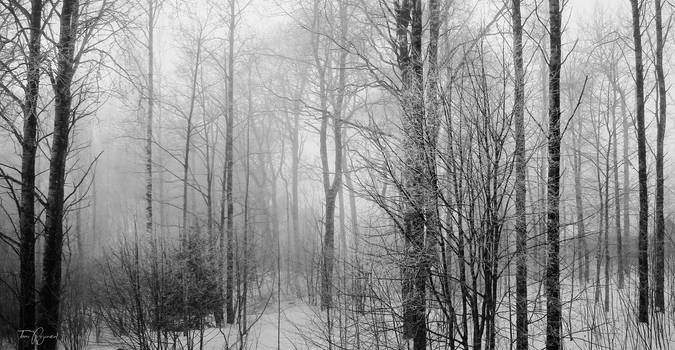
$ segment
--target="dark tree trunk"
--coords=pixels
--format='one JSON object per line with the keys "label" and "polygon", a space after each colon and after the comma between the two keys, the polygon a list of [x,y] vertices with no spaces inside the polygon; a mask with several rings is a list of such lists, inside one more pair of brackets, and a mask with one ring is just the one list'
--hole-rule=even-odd
{"label": "dark tree trunk", "polygon": [[45,229],[45,243],[43,263],[43,284],[40,291],[40,303],[38,321],[38,326],[43,328],[45,337],[44,342],[38,347],[42,350],[57,350],[58,343],[56,338],[59,328],[59,311],[61,295],[61,278],[63,239],[64,197],[65,171],[69,140],[72,95],[71,88],[74,72],[74,50],[78,28],[79,6],[79,0],[63,0],[60,16],[60,33],[58,45],[58,56],[57,71],[54,79],[55,107],[53,138],[51,151]]}
{"label": "dark tree trunk", "polygon": [[656,182],[655,205],[655,214],[654,269],[653,273],[654,287],[654,307],[657,312],[664,312],[665,308],[664,291],[664,230],[665,232],[664,216],[664,142],[666,119],[666,94],[665,79],[663,67],[663,51],[664,43],[662,25],[662,17],[661,13],[662,7],[661,0],[655,0],[656,55],[655,67],[657,76],[658,94],[657,134],[656,155]]}
{"label": "dark tree trunk", "polygon": [[232,180],[233,168],[233,144],[234,110],[234,95],[233,91],[234,83],[234,35],[236,22],[235,19],[235,0],[230,0],[229,46],[228,55],[227,108],[227,114],[225,144],[225,188],[227,212],[226,233],[227,244],[225,297],[226,321],[229,324],[233,324],[235,320],[235,314],[233,306],[233,297],[234,267],[233,269],[234,257],[233,241],[234,237],[234,209]]}
{"label": "dark tree trunk", "polygon": [[634,44],[635,63],[636,103],[637,138],[638,148],[639,203],[639,235],[638,260],[639,280],[638,321],[648,323],[649,285],[648,238],[648,201],[646,151],[645,120],[644,119],[644,78],[642,58],[642,48],[640,18],[640,12],[638,0],[631,0],[632,14],[632,25]]}
{"label": "dark tree trunk", "polygon": [[[37,103],[39,92],[40,68],[40,48],[42,9],[42,0],[31,0],[29,56],[27,60],[27,77],[24,107],[23,139],[21,143],[22,149],[21,182],[21,205],[19,209],[20,241],[20,277],[21,281],[20,292],[20,311],[19,330],[30,330],[35,329],[36,300],[35,295],[35,175],[35,165],[37,146],[37,125],[38,118]],[[19,338],[18,345],[18,350],[28,350],[33,349],[29,338]]]}
{"label": "dark tree trunk", "polygon": [[153,203],[152,164],[153,121],[154,101],[154,26],[155,22],[154,15],[154,0],[148,1],[148,39],[147,46],[148,60],[147,65],[148,73],[147,82],[148,86],[146,131],[146,142],[145,146],[146,160],[145,168],[146,174],[146,187],[145,196],[146,206],[145,210],[146,218],[146,233],[148,238],[152,239],[153,227]]}
{"label": "dark tree trunk", "polygon": [[516,256],[517,261],[516,282],[516,349],[521,350],[526,350],[528,346],[527,288],[527,233],[526,210],[526,170],[527,163],[525,155],[524,106],[524,78],[523,65],[522,30],[520,0],[512,0],[512,7],[513,53],[515,76],[514,101],[516,173]]}
{"label": "dark tree trunk", "polygon": [[547,315],[546,350],[557,350],[561,348],[561,312],[560,289],[559,244],[559,203],[560,181],[560,81],[561,57],[561,17],[559,0],[549,0],[550,34],[549,83],[549,117],[548,160],[547,225],[548,247],[548,257],[546,267],[546,279]]}
{"label": "dark tree trunk", "polygon": [[[413,340],[413,346],[415,350],[427,349],[426,298],[426,288],[432,256],[432,248],[438,233],[438,215],[436,205],[437,186],[436,177],[435,151],[437,130],[436,105],[431,106],[429,113],[425,113],[422,45],[423,30],[422,5],[421,0],[405,0],[396,3],[396,43],[397,59],[402,81],[401,97],[403,110],[402,125],[404,131],[403,146],[405,150],[403,169],[403,190],[409,195],[403,212],[404,228],[404,259],[401,270],[402,278],[403,318],[404,338]],[[436,62],[439,26],[440,27],[438,1],[429,1],[430,16],[429,57],[429,98],[431,103],[437,104],[437,71]]]}
{"label": "dark tree trunk", "polygon": [[603,250],[605,266],[605,281],[604,290],[605,294],[604,305],[604,311],[609,312],[609,279],[611,267],[609,252],[609,243],[608,239],[609,233],[609,209],[610,203],[609,199],[610,159],[610,153],[613,146],[610,140],[608,147],[609,147],[605,156],[605,169],[604,200],[604,212],[601,214],[604,215],[604,224],[605,222],[604,231]]}

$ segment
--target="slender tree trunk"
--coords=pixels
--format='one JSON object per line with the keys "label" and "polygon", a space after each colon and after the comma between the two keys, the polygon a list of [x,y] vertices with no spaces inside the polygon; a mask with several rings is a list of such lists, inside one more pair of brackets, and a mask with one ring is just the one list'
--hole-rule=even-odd
{"label": "slender tree trunk", "polygon": [[600,302],[601,292],[600,279],[603,255],[602,248],[602,242],[605,224],[604,217],[604,207],[605,203],[602,180],[601,179],[600,156],[600,148],[599,123],[595,125],[596,133],[595,138],[596,148],[595,157],[597,188],[600,207],[598,213],[599,222],[597,235],[596,238],[596,253],[595,284],[594,303],[596,304]]}
{"label": "slender tree trunk", "polygon": [[609,143],[607,152],[605,158],[605,173],[604,196],[604,213],[603,211],[605,225],[604,228],[604,245],[603,249],[605,266],[605,281],[604,290],[605,294],[604,305],[604,311],[609,312],[609,279],[611,267],[609,252],[609,243],[608,239],[609,233],[609,209],[610,203],[609,199],[610,171],[610,153],[613,146],[611,140]]}
{"label": "slender tree trunk", "polygon": [[[630,222],[629,209],[630,195],[629,158],[629,140],[628,136],[629,130],[628,115],[626,109],[626,99],[623,91],[619,86],[619,91],[621,99],[622,125],[623,140],[622,144],[623,154],[623,187],[622,191],[623,211],[623,226],[624,232],[628,233],[630,229]],[[625,283],[624,281],[626,273],[624,265],[625,258],[623,255],[623,242],[617,242],[617,248],[619,271],[618,270],[619,289],[622,289]]]}
{"label": "slender tree trunk", "polygon": [[250,145],[250,124],[253,117],[252,110],[251,75],[251,67],[249,67],[248,76],[248,114],[246,122],[246,149],[245,172],[244,197],[244,214],[243,255],[243,264],[242,279],[243,289],[239,303],[240,317],[240,322],[239,326],[242,331],[243,338],[240,342],[240,350],[246,349],[246,335],[248,334],[247,315],[247,306],[249,271],[249,264],[252,253],[249,246],[250,223],[249,202],[250,172],[250,160],[251,156]]}
{"label": "slender tree trunk", "polygon": [[290,131],[291,147],[291,197],[290,206],[291,234],[289,238],[290,270],[293,275],[292,279],[296,292],[300,293],[300,286],[297,279],[297,275],[300,271],[300,264],[304,253],[300,231],[299,206],[299,166],[301,153],[300,142],[300,106],[299,101],[302,97],[304,93],[305,82],[306,80],[303,74],[292,107],[293,118],[292,121],[292,127]]}
{"label": "slender tree trunk", "polygon": [[[342,185],[342,118],[345,93],[346,75],[345,69],[347,54],[346,50],[340,50],[338,61],[338,75],[337,98],[332,116],[333,120],[333,132],[335,152],[334,159],[334,178],[330,180],[327,149],[327,130],[330,116],[327,108],[328,88],[325,76],[328,62],[321,63],[318,54],[320,40],[317,36],[314,40],[315,62],[319,73],[322,116],[320,135],[320,149],[323,173],[323,181],[325,198],[325,216],[321,292],[321,309],[329,309],[332,304],[332,280],[334,265],[334,234],[335,206],[337,197]],[[346,43],[347,27],[347,18],[346,5],[344,1],[339,1],[340,32],[341,42]],[[318,27],[318,6],[315,10],[316,29]]]}
{"label": "slender tree trunk", "polygon": [[516,279],[516,349],[521,350],[528,350],[527,285],[527,233],[526,210],[526,172],[527,163],[525,155],[524,104],[524,83],[521,12],[521,0],[512,0],[512,5],[513,53],[515,76],[514,101],[516,171],[516,260],[517,266]]}
{"label": "slender tree trunk", "polygon": [[559,240],[559,203],[560,181],[560,73],[561,65],[561,17],[559,0],[549,0],[550,34],[549,83],[549,135],[548,148],[549,152],[548,165],[548,191],[547,196],[548,206],[547,225],[548,247],[548,257],[546,267],[546,279],[547,315],[546,350],[557,350],[561,348],[561,312],[560,289]]}
{"label": "slender tree trunk", "polygon": [[54,98],[55,108],[53,138],[51,151],[45,229],[45,243],[43,263],[43,284],[40,291],[40,303],[38,321],[38,326],[43,328],[43,334],[47,336],[39,347],[42,350],[57,350],[58,343],[56,338],[59,328],[59,311],[61,296],[61,280],[63,237],[65,171],[68,149],[72,110],[71,106],[72,98],[71,87],[75,71],[74,64],[74,54],[79,15],[79,0],[63,0],[60,16],[60,32],[58,46],[58,58],[54,86]]}
{"label": "slender tree trunk", "polygon": [[582,163],[580,138],[581,130],[581,118],[579,118],[577,124],[578,128],[575,128],[573,137],[574,147],[573,155],[574,163],[575,197],[577,228],[577,239],[579,247],[579,278],[580,282],[588,282],[589,278],[589,257],[587,244],[586,240],[585,221],[582,196],[582,182],[581,178],[582,170]]}
{"label": "slender tree trunk", "polygon": [[642,48],[640,19],[640,12],[638,0],[631,0],[635,62],[636,102],[637,137],[638,147],[638,155],[639,195],[639,234],[638,238],[639,244],[638,250],[639,270],[639,280],[638,321],[648,323],[649,287],[648,234],[648,201],[646,151],[645,120],[644,119],[644,78],[642,58]]}
{"label": "slender tree trunk", "polygon": [[[24,107],[23,139],[21,143],[22,149],[21,180],[21,206],[19,210],[20,240],[20,276],[21,282],[20,291],[19,330],[30,330],[35,329],[36,298],[35,293],[35,202],[35,167],[37,147],[37,131],[38,117],[37,104],[39,92],[40,68],[40,45],[43,0],[31,0],[29,56],[27,60],[27,76]],[[18,337],[18,350],[32,350],[30,338]]]}
{"label": "slender tree trunk", "polygon": [[614,186],[615,222],[617,253],[617,261],[618,289],[623,289],[624,280],[623,279],[623,260],[622,256],[623,252],[622,245],[621,206],[621,197],[619,179],[618,150],[618,133],[616,113],[617,92],[616,89],[616,74],[613,70],[613,78],[615,82],[613,86],[612,125],[612,140],[613,148],[612,152],[613,162]]}
{"label": "slender tree trunk", "polygon": [[[340,236],[340,255],[341,259],[345,259],[347,255],[346,228],[346,224],[345,219],[346,215],[345,211],[344,194],[344,186],[341,187],[338,193],[338,204],[340,212],[339,220]],[[344,167],[344,154],[342,159],[342,163]]]}
{"label": "slender tree trunk", "polygon": [[196,43],[197,47],[194,69],[191,84],[191,92],[189,112],[187,117],[186,134],[184,150],[183,169],[183,195],[182,218],[181,243],[185,248],[190,239],[188,236],[189,232],[188,225],[188,189],[190,161],[191,138],[192,136],[193,126],[192,119],[193,119],[195,103],[197,87],[197,80],[201,59],[202,39],[201,34]]}
{"label": "slender tree trunk", "polygon": [[152,153],[153,131],[154,91],[154,26],[155,22],[154,15],[154,0],[148,0],[148,37],[147,48],[148,60],[147,65],[148,73],[147,82],[148,86],[147,107],[146,134],[146,146],[145,144],[146,160],[145,168],[146,172],[146,190],[145,194],[146,206],[145,210],[146,220],[146,234],[152,240],[153,226],[152,188],[153,186],[152,181],[153,177],[152,170]]}
{"label": "slender tree trunk", "polygon": [[224,287],[226,283],[225,270],[225,261],[227,253],[225,250],[225,232],[226,218],[225,213],[227,190],[227,162],[224,163],[221,184],[221,190],[220,211],[218,249],[219,254],[218,255],[219,273],[218,294],[217,313],[221,315],[215,318],[217,327],[221,328],[223,319],[222,315],[223,307]]}
{"label": "slender tree trunk", "polygon": [[664,142],[666,119],[666,94],[665,79],[663,67],[663,50],[664,44],[662,24],[662,7],[661,0],[655,0],[656,55],[655,69],[656,69],[658,92],[657,136],[656,153],[656,182],[655,205],[655,230],[654,253],[655,255],[653,276],[654,284],[654,307],[657,312],[664,312],[665,308],[664,289],[664,233],[665,229],[664,216]]}
{"label": "slender tree trunk", "polygon": [[236,0],[230,0],[230,19],[228,37],[229,35],[227,97],[227,112],[225,149],[225,185],[227,213],[226,235],[227,239],[226,278],[225,294],[226,322],[229,324],[233,324],[235,320],[235,314],[233,306],[233,293],[234,271],[233,267],[234,257],[233,241],[234,235],[234,211],[232,179],[233,171],[233,144],[234,110],[234,37],[236,21],[235,20],[235,8]]}
{"label": "slender tree trunk", "polygon": [[[621,109],[623,140],[623,190],[621,194],[623,202],[623,228],[627,235],[630,230],[630,195],[631,191],[630,184],[630,174],[629,170],[630,166],[629,152],[628,135],[630,128],[630,124],[628,120],[628,114],[626,111],[626,96],[620,86],[619,88],[619,93],[621,96]],[[618,246],[621,252],[619,255],[619,263],[622,267],[620,268],[619,283],[623,286],[626,273],[625,267],[624,267],[623,244]]]}

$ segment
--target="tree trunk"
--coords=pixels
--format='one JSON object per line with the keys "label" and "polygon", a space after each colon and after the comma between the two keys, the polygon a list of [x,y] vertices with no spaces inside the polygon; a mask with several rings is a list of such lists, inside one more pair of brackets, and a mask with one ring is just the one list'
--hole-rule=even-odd
{"label": "tree trunk", "polygon": [[596,240],[596,255],[595,284],[594,303],[597,304],[600,302],[601,293],[600,280],[603,256],[602,245],[603,234],[605,225],[604,216],[604,210],[605,202],[601,177],[600,158],[600,146],[599,123],[594,126],[596,131],[595,138],[596,148],[595,157],[597,188],[599,200],[599,205],[600,205],[598,213],[599,222]]}
{"label": "tree trunk", "polygon": [[637,137],[638,151],[639,201],[639,235],[638,239],[639,243],[638,252],[639,268],[639,280],[638,321],[648,323],[649,285],[648,238],[648,200],[646,152],[645,119],[644,121],[644,78],[642,58],[642,43],[641,38],[640,15],[638,0],[631,0],[632,14],[632,24],[634,44],[635,64]]}
{"label": "tree trunk", "polygon": [[[252,110],[251,75],[251,67],[249,67],[248,74],[248,113],[246,123],[246,148],[244,198],[244,220],[243,224],[244,228],[243,237],[243,260],[243,264],[242,279],[243,289],[239,303],[239,321],[240,335],[246,336],[248,334],[247,317],[247,303],[248,291],[249,269],[249,263],[251,259],[252,252],[249,246],[250,224],[249,201],[250,173],[250,160],[251,156],[250,145],[250,126],[253,115]],[[240,342],[240,350],[246,349],[246,338],[244,337]]]}
{"label": "tree trunk", "polygon": [[666,119],[666,94],[665,79],[663,67],[663,51],[664,43],[662,25],[662,17],[661,13],[662,7],[661,0],[655,0],[656,55],[655,69],[656,69],[658,92],[657,136],[656,153],[656,182],[655,205],[655,214],[654,269],[653,274],[654,284],[654,307],[657,312],[664,312],[665,308],[664,289],[664,233],[665,229],[664,216],[664,142]]}
{"label": "tree trunk", "polygon": [[[628,131],[630,128],[630,124],[628,121],[628,114],[626,111],[626,96],[623,89],[619,88],[619,93],[621,96],[621,110],[623,139],[623,190],[621,194],[623,201],[623,228],[627,235],[630,230],[630,195],[631,191],[630,184],[630,174],[629,170],[630,166],[630,160],[628,154],[629,150],[628,137]],[[623,286],[626,273],[624,266],[624,258],[623,254],[619,252],[619,262],[620,268],[619,283]],[[617,247],[622,252],[623,250],[623,243]]]}
{"label": "tree trunk", "polygon": [[609,312],[609,280],[611,265],[609,253],[609,243],[608,239],[609,233],[609,209],[610,203],[609,199],[610,159],[610,153],[613,146],[610,140],[605,158],[605,173],[604,196],[604,213],[603,211],[605,225],[604,228],[604,245],[603,249],[605,266],[605,281],[604,290],[605,294],[604,305],[604,311]]}
{"label": "tree trunk", "polygon": [[152,186],[153,188],[152,179],[152,153],[153,131],[154,91],[154,26],[155,22],[154,15],[154,0],[148,0],[148,39],[147,46],[148,60],[147,65],[148,73],[147,82],[148,86],[146,132],[146,144],[145,146],[146,160],[145,168],[146,172],[146,190],[145,194],[146,206],[145,210],[146,218],[146,235],[155,242],[152,236],[153,228]]}
{"label": "tree trunk", "polygon": [[[337,98],[332,115],[333,119],[333,132],[335,152],[334,159],[334,174],[331,181],[329,173],[327,146],[327,129],[331,115],[328,110],[328,88],[325,74],[328,66],[328,62],[321,63],[318,53],[320,40],[318,36],[314,39],[314,59],[319,75],[320,93],[322,116],[320,135],[320,148],[323,176],[323,181],[325,200],[325,217],[323,247],[322,279],[321,284],[321,309],[329,309],[332,304],[332,280],[334,265],[334,255],[335,207],[337,197],[342,185],[342,118],[345,93],[346,75],[345,69],[347,54],[347,50],[340,50],[338,61],[338,75]],[[345,44],[347,32],[347,18],[346,5],[345,1],[339,1],[340,39]],[[315,29],[318,29],[318,4],[315,2]]]}
{"label": "tree trunk", "polygon": [[[402,264],[403,334],[404,338],[413,340],[413,346],[415,350],[427,349],[426,288],[432,256],[431,250],[438,233],[438,215],[436,205],[435,145],[437,129],[437,119],[435,113],[437,94],[436,86],[438,74],[436,64],[439,26],[440,27],[438,1],[429,1],[429,21],[430,25],[429,48],[429,97],[432,108],[425,114],[422,46],[423,28],[422,7],[421,0],[404,0],[396,5],[396,46],[398,66],[401,73],[403,110],[402,125],[404,132],[403,147],[405,151],[403,169],[403,188],[409,198],[405,204],[403,217],[405,245],[404,258]],[[410,45],[408,39],[408,26],[410,26]]]}
{"label": "tree trunk", "polygon": [[[36,300],[35,295],[35,208],[35,166],[37,147],[37,131],[38,117],[37,104],[39,92],[40,68],[40,48],[42,9],[42,0],[31,0],[29,56],[27,60],[27,76],[24,107],[23,139],[21,143],[22,149],[21,182],[21,205],[19,209],[20,241],[20,277],[21,281],[20,292],[20,311],[19,330],[30,330],[35,329]],[[30,338],[18,337],[18,350],[32,350]]]}
{"label": "tree trunk", "polygon": [[43,284],[40,291],[40,303],[38,321],[38,326],[43,328],[44,342],[39,346],[41,350],[57,350],[58,343],[56,338],[59,328],[59,311],[61,295],[61,279],[63,236],[65,170],[68,151],[72,96],[71,87],[75,71],[74,64],[74,50],[78,28],[79,10],[79,0],[63,0],[60,16],[60,31],[58,47],[58,60],[54,86],[54,98],[55,108],[53,138],[51,151],[45,229],[45,243],[43,263]]}
{"label": "tree trunk", "polygon": [[559,203],[560,181],[560,73],[561,65],[561,17],[559,0],[549,0],[550,34],[549,83],[549,109],[548,170],[547,198],[548,206],[547,222],[548,256],[546,267],[547,324],[546,335],[546,350],[557,350],[561,348],[561,311],[560,288],[559,245]]}
{"label": "tree trunk", "polygon": [[516,346],[517,350],[528,350],[527,286],[527,233],[526,210],[526,170],[527,163],[525,155],[524,105],[524,84],[521,12],[521,0],[512,0],[512,6],[513,54],[515,75],[514,102],[516,174],[516,198],[515,202],[516,208],[516,261],[517,265],[516,278]]}
{"label": "tree trunk", "polygon": [[579,278],[580,282],[589,282],[589,258],[588,249],[586,241],[585,221],[582,196],[583,191],[581,178],[582,170],[582,160],[580,147],[581,133],[581,118],[578,118],[577,124],[578,128],[574,129],[573,142],[574,175],[575,185],[575,201],[576,209],[577,231],[577,239],[579,247],[579,252],[580,256],[579,261]]}
{"label": "tree trunk", "polygon": [[[358,260],[359,250],[359,243],[360,237],[357,211],[356,204],[356,196],[351,177],[351,170],[344,172],[345,181],[348,191],[350,214],[351,234],[353,247],[352,247],[354,256],[356,260]],[[343,169],[347,167],[347,160],[346,155],[343,159]]]}
{"label": "tree trunk", "polygon": [[[623,229],[627,236],[630,229],[629,204],[630,199],[629,156],[628,129],[629,131],[628,115],[626,109],[626,102],[625,95],[622,89],[619,86],[619,91],[621,99],[622,125],[623,140],[622,144],[623,154],[623,182],[622,195],[621,193],[623,204]],[[624,283],[626,273],[624,265],[625,258],[623,254],[623,241],[617,241],[618,267],[618,288],[621,289],[624,287],[625,281]]]}
{"label": "tree trunk", "polygon": [[190,161],[191,138],[193,129],[192,119],[193,119],[195,103],[197,87],[197,77],[198,77],[201,55],[202,38],[200,32],[200,36],[197,40],[197,47],[193,74],[191,84],[191,92],[189,112],[187,117],[186,134],[184,150],[183,169],[183,197],[182,216],[181,243],[185,248],[190,239],[188,236],[189,235],[188,224],[188,189]]}
{"label": "tree trunk", "polygon": [[612,71],[613,87],[612,122],[612,141],[613,147],[612,154],[613,162],[614,186],[615,222],[617,253],[617,261],[618,289],[623,289],[624,280],[623,282],[622,236],[621,215],[621,199],[619,179],[618,152],[618,133],[616,113],[617,92],[616,85],[616,74],[614,70]]}
{"label": "tree trunk", "polygon": [[[289,245],[290,249],[289,254],[291,255],[290,268],[294,275],[292,278],[297,289],[300,289],[297,280],[297,274],[300,270],[299,265],[301,260],[300,253],[302,251],[300,241],[299,204],[299,172],[300,150],[300,136],[299,132],[300,126],[299,116],[300,110],[298,102],[294,102],[293,111],[293,124],[291,132],[291,206],[290,215],[292,224],[291,229],[291,237],[289,237]],[[298,96],[296,100],[301,98],[304,90],[304,78],[303,78]]]}
{"label": "tree trunk", "polygon": [[233,144],[234,110],[234,96],[233,92],[234,80],[234,35],[236,22],[235,19],[235,4],[236,0],[230,0],[230,13],[229,34],[227,100],[227,114],[225,144],[225,188],[227,212],[226,234],[227,242],[225,301],[227,324],[233,324],[235,320],[235,314],[233,306],[233,275],[234,271],[233,267],[234,257],[233,241],[234,231],[234,210],[232,181],[233,169]]}

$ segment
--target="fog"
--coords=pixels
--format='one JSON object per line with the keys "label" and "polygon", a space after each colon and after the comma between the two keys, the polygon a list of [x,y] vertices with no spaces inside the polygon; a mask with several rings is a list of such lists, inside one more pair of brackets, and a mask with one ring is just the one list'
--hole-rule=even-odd
{"label": "fog", "polygon": [[673,123],[669,123],[674,7],[663,1],[560,0],[464,1],[418,0],[57,0],[0,0],[0,349],[82,350],[323,349],[668,349],[675,346],[673,238]]}

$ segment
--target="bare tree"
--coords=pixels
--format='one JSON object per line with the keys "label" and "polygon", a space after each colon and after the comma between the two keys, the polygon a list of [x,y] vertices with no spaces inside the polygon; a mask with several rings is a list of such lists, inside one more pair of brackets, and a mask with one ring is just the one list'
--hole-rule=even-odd
{"label": "bare tree", "polygon": [[[20,317],[19,326],[21,330],[35,329],[35,308],[36,304],[35,295],[35,243],[36,239],[35,230],[35,208],[36,204],[35,183],[36,174],[35,165],[38,142],[37,136],[38,116],[37,104],[39,93],[41,54],[42,18],[43,0],[32,0],[30,12],[30,37],[28,46],[29,52],[27,59],[27,72],[25,90],[23,133],[21,141],[22,151],[21,174],[21,205],[19,209],[20,233],[20,276],[21,280],[20,295]],[[18,350],[28,350],[32,348],[29,339],[19,337]]]}
{"label": "bare tree", "polygon": [[46,336],[41,348],[47,350],[56,350],[58,342],[56,337],[59,327],[59,311],[61,295],[61,274],[64,231],[63,227],[64,211],[64,190],[70,126],[72,109],[72,96],[71,86],[75,72],[75,45],[79,26],[80,4],[79,0],[63,0],[60,16],[60,34],[58,44],[58,64],[56,73],[53,79],[55,98],[55,111],[53,135],[49,172],[49,184],[46,213],[45,232],[45,245],[43,263],[43,284],[40,290],[40,306],[38,310],[38,326],[42,327]]}
{"label": "bare tree", "polygon": [[665,229],[664,216],[664,144],[666,120],[666,111],[667,101],[664,70],[663,67],[663,53],[664,43],[662,17],[662,5],[661,0],[654,0],[655,6],[655,19],[656,41],[655,66],[657,79],[658,97],[657,132],[656,155],[656,181],[655,204],[655,238],[654,243],[655,255],[653,272],[654,288],[654,307],[657,312],[664,312],[665,308],[664,287],[664,233]]}
{"label": "bare tree", "polygon": [[526,171],[527,162],[525,156],[524,104],[524,83],[523,60],[522,38],[521,5],[520,0],[512,0],[511,18],[513,33],[513,57],[515,74],[514,101],[515,134],[516,142],[515,150],[516,158],[516,257],[517,261],[516,284],[516,341],[518,350],[526,350],[528,346],[527,286],[527,232],[526,209]]}
{"label": "bare tree", "polygon": [[[226,233],[226,270],[225,297],[226,321],[229,324],[233,324],[235,319],[235,314],[233,306],[234,258],[234,212],[233,189],[232,182],[234,161],[233,156],[234,102],[234,60],[235,56],[234,52],[235,48],[234,44],[236,24],[236,0],[229,0],[229,7],[228,50],[227,89],[227,114],[226,121],[224,177],[227,212]],[[221,242],[224,238],[221,233]],[[221,231],[222,233],[222,219],[221,221]],[[221,209],[221,220],[223,213]]]}
{"label": "bare tree", "polygon": [[644,111],[644,78],[642,56],[642,48],[639,0],[631,0],[632,18],[632,27],[634,47],[635,65],[635,81],[636,87],[635,91],[638,153],[639,197],[639,241],[638,254],[639,268],[638,266],[639,280],[638,321],[647,323],[649,318],[648,312],[649,298],[648,232],[648,198],[646,162],[646,145]]}
{"label": "bare tree", "polygon": [[559,253],[560,249],[559,230],[560,225],[559,210],[560,182],[560,142],[561,138],[560,127],[560,71],[562,62],[561,51],[561,9],[559,0],[549,0],[549,29],[550,46],[549,69],[549,116],[547,202],[547,237],[548,253],[545,282],[546,286],[547,307],[546,350],[557,350],[561,348],[561,323],[560,274]]}

